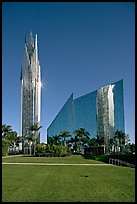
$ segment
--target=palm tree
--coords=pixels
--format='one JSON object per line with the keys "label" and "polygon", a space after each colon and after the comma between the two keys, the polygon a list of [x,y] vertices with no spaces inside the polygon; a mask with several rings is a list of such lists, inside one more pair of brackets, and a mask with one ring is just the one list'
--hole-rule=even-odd
{"label": "palm tree", "polygon": [[120,152],[124,151],[125,141],[126,137],[125,139],[126,136],[124,132],[116,130],[114,135],[114,139],[117,147],[119,149],[120,147]]}
{"label": "palm tree", "polygon": [[2,127],[2,137],[3,139],[6,138],[4,139],[8,138],[9,133],[12,132],[12,129],[10,125],[3,124]]}
{"label": "palm tree", "polygon": [[[33,141],[34,147],[34,156],[35,154],[35,148],[36,144],[38,141],[38,136],[36,134],[39,130],[39,129],[43,127],[41,126],[39,126],[38,123],[35,123],[31,125],[29,129],[31,132],[30,133],[32,133],[31,136],[28,137],[33,138],[31,140]],[[31,134],[29,134],[29,135],[30,135]]]}
{"label": "palm tree", "polygon": [[65,147],[66,145],[66,138],[71,136],[70,133],[71,132],[65,131],[61,131],[59,135],[59,136],[63,138],[63,143]]}
{"label": "palm tree", "polygon": [[16,143],[17,147],[18,146],[20,145],[18,144],[22,142],[22,136],[17,136]]}
{"label": "palm tree", "polygon": [[125,134],[125,151],[128,152],[129,152],[130,148],[130,141],[129,134]]}
{"label": "palm tree", "polygon": [[104,146],[104,154],[108,153],[109,149],[108,144],[107,146],[108,143],[106,137],[103,137],[105,136],[99,137],[97,134],[97,145],[100,146]]}
{"label": "palm tree", "polygon": [[[115,154],[115,142],[114,136],[113,138],[110,138],[109,143],[109,150],[110,152],[114,151]],[[114,146],[114,149],[111,148],[113,148]]]}
{"label": "palm tree", "polygon": [[97,138],[93,137],[94,138],[90,138],[87,143],[89,147],[93,147],[97,145]]}
{"label": "palm tree", "polygon": [[104,137],[101,137],[101,138],[97,135],[96,141],[98,145],[99,146],[104,145]]}
{"label": "palm tree", "polygon": [[67,142],[68,146],[72,146],[73,143],[74,145],[73,144],[73,149],[76,153],[77,149],[77,144],[79,141],[78,136],[76,134],[75,136],[70,138]]}
{"label": "palm tree", "polygon": [[4,124],[3,126],[2,124],[2,138],[3,144],[6,143],[4,144],[8,144],[8,149],[9,151],[10,147],[12,148],[12,152],[15,152],[16,150],[17,145],[18,147],[19,142],[21,142],[21,137],[17,136],[17,132],[12,130],[11,126],[9,125]]}
{"label": "palm tree", "polygon": [[79,139],[79,152],[80,154],[81,142],[82,140],[84,144],[85,137],[86,138],[89,139],[89,135],[90,135],[88,131],[87,131],[83,128],[81,128],[77,130],[74,130],[74,134],[76,134],[76,135]]}
{"label": "palm tree", "polygon": [[16,143],[17,148],[18,146],[18,152],[19,150],[19,144],[22,143],[22,136],[17,136]]}
{"label": "palm tree", "polygon": [[3,126],[2,124],[2,140],[7,140],[7,141],[12,148],[12,151],[15,151],[16,149],[16,144],[17,136],[17,132],[12,130],[11,126],[9,125],[4,124]]}
{"label": "palm tree", "polygon": [[27,138],[26,136],[26,139],[30,149],[30,156],[31,154],[31,150],[32,152],[31,148],[33,142],[34,143],[36,139],[34,134],[32,133],[31,132]]}
{"label": "palm tree", "polygon": [[2,127],[2,155],[7,155],[8,153],[10,143],[9,136],[10,132],[11,134],[12,129],[10,125],[3,124]]}
{"label": "palm tree", "polygon": [[53,145],[54,144],[55,145],[59,145],[60,143],[59,138],[60,140],[60,136],[58,135],[53,136],[55,135],[48,137],[48,144]]}
{"label": "palm tree", "polygon": [[15,131],[13,131],[9,133],[8,138],[10,142],[10,144],[12,148],[12,152],[15,152],[16,150],[16,146],[17,136],[17,132]]}
{"label": "palm tree", "polygon": [[131,153],[132,151],[132,154],[135,153],[135,144],[133,143],[128,143],[128,146]]}

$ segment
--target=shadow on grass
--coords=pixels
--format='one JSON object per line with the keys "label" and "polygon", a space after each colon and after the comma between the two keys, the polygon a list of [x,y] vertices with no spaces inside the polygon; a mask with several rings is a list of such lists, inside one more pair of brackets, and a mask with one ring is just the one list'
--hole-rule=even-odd
{"label": "shadow on grass", "polygon": [[135,165],[135,154],[116,154],[102,155],[94,155],[84,154],[86,155],[81,155],[86,159],[95,160],[104,162],[105,163],[109,163],[109,158],[115,159],[119,159],[121,160]]}
{"label": "shadow on grass", "polygon": [[101,161],[105,163],[109,163],[109,161],[110,155],[96,155],[84,154],[86,155],[81,155],[86,159],[92,160]]}

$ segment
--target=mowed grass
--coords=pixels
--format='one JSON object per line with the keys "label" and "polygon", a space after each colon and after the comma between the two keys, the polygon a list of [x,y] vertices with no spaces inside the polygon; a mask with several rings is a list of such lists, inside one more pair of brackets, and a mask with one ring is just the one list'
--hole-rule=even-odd
{"label": "mowed grass", "polygon": [[69,163],[76,164],[74,163],[81,164],[86,164],[84,163],[93,164],[91,163],[98,164],[102,163],[104,162],[89,159],[85,159],[82,155],[71,155],[73,156],[63,157],[33,157],[25,156],[27,157],[22,156],[18,157],[18,156],[3,158],[2,157],[2,162],[20,163],[67,163],[71,164]]}
{"label": "mowed grass", "polygon": [[[54,166],[14,165],[2,165],[2,202],[8,201],[9,202],[41,202],[64,202],[66,201],[73,202],[135,202],[135,169],[126,167],[110,166]],[[19,161],[24,157],[18,157]],[[83,159],[79,155],[79,160]],[[59,158],[54,158],[54,163],[56,159],[58,160]],[[37,162],[37,158],[32,158],[36,160]]]}

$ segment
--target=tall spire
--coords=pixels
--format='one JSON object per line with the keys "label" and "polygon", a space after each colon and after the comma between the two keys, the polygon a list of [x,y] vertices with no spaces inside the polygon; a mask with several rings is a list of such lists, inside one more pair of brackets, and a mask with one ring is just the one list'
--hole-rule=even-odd
{"label": "tall spire", "polygon": [[35,40],[35,45],[36,57],[36,62],[38,59],[38,50],[37,39],[37,35],[36,33]]}
{"label": "tall spire", "polygon": [[31,31],[31,29],[29,33],[26,37],[26,45],[29,55],[30,53],[31,55],[34,48],[34,39]]}
{"label": "tall spire", "polygon": [[[25,39],[25,47],[23,61],[21,69],[21,73],[20,77],[21,81],[21,134],[23,138],[29,134],[29,126],[35,123],[40,123],[40,116],[41,88],[41,75],[39,62],[37,48],[38,47],[37,42],[37,34],[35,40],[33,37],[31,30],[30,30]],[[40,136],[38,132],[37,134],[37,139],[39,143],[40,141]],[[23,142],[23,148],[25,152],[25,142]]]}

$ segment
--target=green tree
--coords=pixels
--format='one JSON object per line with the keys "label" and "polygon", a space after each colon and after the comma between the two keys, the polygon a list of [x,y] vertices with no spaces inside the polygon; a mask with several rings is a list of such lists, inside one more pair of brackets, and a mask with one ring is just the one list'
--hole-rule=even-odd
{"label": "green tree", "polygon": [[38,142],[38,133],[39,135],[38,130],[39,132],[40,128],[42,128],[42,126],[39,126],[38,123],[35,123],[31,125],[29,129],[30,133],[28,137],[30,137],[30,141],[33,141],[34,151],[34,156],[35,154],[35,149],[36,145]]}
{"label": "green tree", "polygon": [[63,145],[66,146],[66,138],[70,137],[70,135],[71,137],[70,132],[63,130],[65,131],[61,131],[59,135],[62,139],[63,137]]}
{"label": "green tree", "polygon": [[90,135],[88,131],[87,131],[83,128],[79,128],[81,129],[74,130],[74,134],[78,137],[79,141],[79,154],[80,152],[81,146],[83,145],[84,146],[86,139],[85,141],[85,137],[87,139],[89,139],[89,135]]}
{"label": "green tree", "polygon": [[2,127],[2,155],[4,156],[8,154],[8,150],[9,148],[10,142],[8,138],[9,134],[12,130],[11,126],[9,125],[3,124]]}
{"label": "green tree", "polygon": [[22,136],[17,136],[16,142],[16,146],[19,147],[19,144],[22,143]]}
{"label": "green tree", "polygon": [[130,150],[130,141],[129,134],[125,134],[125,152],[129,152]]}
{"label": "green tree", "polygon": [[104,137],[102,136],[103,137],[99,137],[97,134],[96,142],[98,146],[100,146],[104,145]]}
{"label": "green tree", "polygon": [[[29,152],[30,156],[32,152],[32,148],[31,148],[33,143],[33,146],[35,141],[36,141],[36,137],[34,133],[30,132],[32,133],[29,133],[28,137],[25,137],[26,141],[26,142],[29,146]],[[27,148],[27,145],[26,146]]]}
{"label": "green tree", "polygon": [[16,148],[17,136],[17,132],[15,131],[13,131],[8,134],[8,139],[10,143],[11,149],[12,147],[12,152],[16,152]]}
{"label": "green tree", "polygon": [[70,138],[67,142],[67,144],[69,147],[73,146],[73,150],[76,152],[77,152],[77,148],[79,140],[77,135],[75,135],[75,136]]}
{"label": "green tree", "polygon": [[94,138],[90,138],[87,143],[89,147],[93,147],[98,145],[97,140],[97,138],[93,137]]}
{"label": "green tree", "polygon": [[12,149],[12,153],[16,151],[16,146],[18,136],[17,138],[17,132],[12,130],[12,129],[10,125],[3,124],[2,127],[2,144],[3,150],[6,152],[3,154],[8,154],[8,152],[10,149],[11,147]]}
{"label": "green tree", "polygon": [[[109,144],[109,150],[110,152],[114,151],[115,154],[115,148],[116,142],[114,138],[115,137],[111,138],[110,137]],[[112,149],[114,146],[114,150]]]}
{"label": "green tree", "polygon": [[12,129],[10,125],[3,124],[2,127],[2,138],[4,139],[8,139],[9,135],[12,131]]}
{"label": "green tree", "polygon": [[58,135],[53,136],[55,135],[48,137],[47,143],[50,145],[56,144],[54,145],[60,145],[61,144],[60,140],[60,136]]}
{"label": "green tree", "polygon": [[4,156],[8,155],[9,141],[7,139],[3,139],[2,137],[2,156]]}
{"label": "green tree", "polygon": [[133,143],[129,143],[129,148],[132,153],[135,153],[135,144]]}
{"label": "green tree", "polygon": [[118,153],[120,148],[120,152],[124,152],[125,147],[124,149],[125,145],[126,135],[124,132],[116,130],[114,136],[114,142]]}

